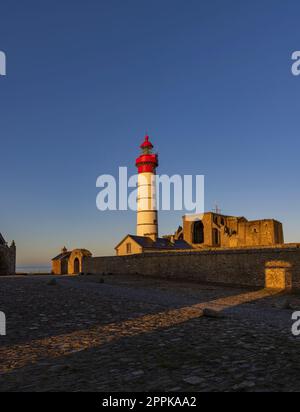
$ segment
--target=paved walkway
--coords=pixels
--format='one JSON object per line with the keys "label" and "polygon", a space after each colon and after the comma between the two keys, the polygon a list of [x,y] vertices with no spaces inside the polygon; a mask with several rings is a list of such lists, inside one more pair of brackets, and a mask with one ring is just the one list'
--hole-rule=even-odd
{"label": "paved walkway", "polygon": [[[292,310],[285,309],[287,296],[264,290],[254,291],[132,277],[107,276],[104,283],[99,283],[98,277],[57,277],[56,285],[49,284],[49,279],[54,277],[30,276],[0,278],[0,310],[5,312],[7,317],[7,337],[0,336],[0,391],[22,390],[117,391],[154,390],[243,391],[300,390],[299,340],[290,335]],[[211,308],[225,316],[218,318],[203,316],[203,308]],[[299,299],[293,296],[292,300],[297,307]]]}

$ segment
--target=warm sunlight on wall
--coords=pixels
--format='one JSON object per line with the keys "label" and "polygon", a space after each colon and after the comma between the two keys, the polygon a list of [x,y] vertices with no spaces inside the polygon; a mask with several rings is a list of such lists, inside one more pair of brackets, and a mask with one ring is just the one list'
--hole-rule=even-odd
{"label": "warm sunlight on wall", "polygon": [[283,261],[271,261],[266,263],[265,276],[265,287],[273,289],[291,289],[292,285],[292,277],[291,270],[292,266],[290,263]]}

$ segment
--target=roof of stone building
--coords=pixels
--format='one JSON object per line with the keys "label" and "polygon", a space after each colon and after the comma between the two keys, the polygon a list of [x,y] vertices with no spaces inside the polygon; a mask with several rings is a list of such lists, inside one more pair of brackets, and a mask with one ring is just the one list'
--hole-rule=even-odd
{"label": "roof of stone building", "polygon": [[70,255],[74,252],[80,252],[83,256],[87,256],[88,257],[92,256],[92,254],[89,250],[85,249],[74,249],[74,250],[62,252],[58,255],[52,259],[52,261],[65,259],[70,257]]}
{"label": "roof of stone building", "polygon": [[132,239],[142,247],[142,248],[147,249],[191,249],[191,247],[188,243],[183,240],[176,240],[172,243],[169,239],[163,238],[158,238],[154,241],[149,237],[140,236],[132,235],[127,235],[116,247],[118,247],[126,238],[126,237],[130,237]]}
{"label": "roof of stone building", "polygon": [[6,242],[1,233],[0,234],[0,245],[6,245]]}
{"label": "roof of stone building", "polygon": [[82,255],[90,257],[88,256],[92,256],[92,254],[89,250],[85,249],[73,249],[72,252],[80,252]]}
{"label": "roof of stone building", "polygon": [[61,260],[67,258],[71,255],[71,251],[66,251],[68,252],[63,252],[58,255],[52,259],[53,261],[56,260]]}

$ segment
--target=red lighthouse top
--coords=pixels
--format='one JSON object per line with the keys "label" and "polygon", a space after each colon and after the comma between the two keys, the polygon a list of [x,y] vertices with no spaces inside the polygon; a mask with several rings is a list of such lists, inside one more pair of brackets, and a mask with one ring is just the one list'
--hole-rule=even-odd
{"label": "red lighthouse top", "polygon": [[152,143],[149,141],[149,137],[150,136],[146,135],[144,141],[140,146],[140,148],[145,149],[143,148],[148,148],[152,149],[153,147]]}
{"label": "red lighthouse top", "polygon": [[138,169],[138,173],[144,173],[146,172],[155,173],[155,170],[158,165],[158,155],[152,153],[153,146],[151,142],[149,140],[149,136],[145,136],[144,142],[140,145],[141,150],[142,148],[142,153],[136,160],[136,165]]}

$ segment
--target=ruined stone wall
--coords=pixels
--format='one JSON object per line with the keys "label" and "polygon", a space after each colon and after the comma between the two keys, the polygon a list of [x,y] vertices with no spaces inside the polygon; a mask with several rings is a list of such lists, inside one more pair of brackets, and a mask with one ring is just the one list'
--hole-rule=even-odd
{"label": "ruined stone wall", "polygon": [[159,252],[128,256],[122,256],[87,258],[84,264],[84,273],[94,273],[137,274],[148,276],[177,279],[233,285],[260,287],[279,287],[292,288],[300,290],[300,245],[277,247],[244,248],[228,249],[218,249],[198,251]]}
{"label": "ruined stone wall", "polygon": [[16,251],[14,246],[9,247],[0,245],[0,275],[4,275],[15,274],[16,264]]}
{"label": "ruined stone wall", "polygon": [[245,234],[244,245],[252,246],[259,245],[273,245],[283,243],[283,232],[281,223],[277,222],[274,220],[258,220],[256,221],[250,221],[245,224]]}
{"label": "ruined stone wall", "polygon": [[202,218],[204,239],[202,244],[195,244],[193,234],[195,230],[195,222],[191,220],[187,220],[185,216],[183,219],[183,239],[195,247],[201,248],[218,246],[222,247],[267,246],[271,246],[284,243],[283,232],[283,228],[281,223],[272,219],[248,221],[244,218],[240,218],[215,214],[213,213],[205,213]]}

